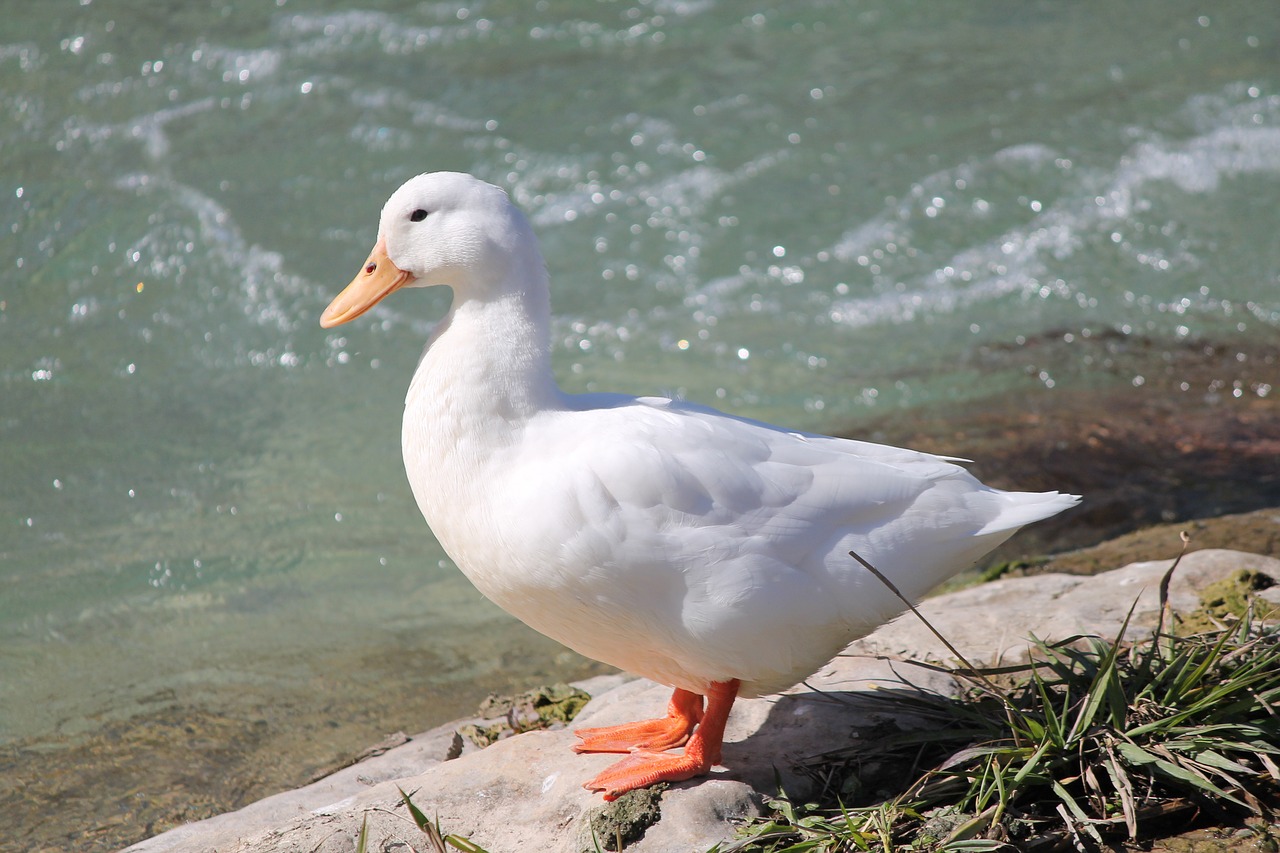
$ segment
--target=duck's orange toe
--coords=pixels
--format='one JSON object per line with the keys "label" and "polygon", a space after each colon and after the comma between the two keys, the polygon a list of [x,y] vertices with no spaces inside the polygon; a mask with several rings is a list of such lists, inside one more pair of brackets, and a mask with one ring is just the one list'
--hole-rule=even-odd
{"label": "duck's orange toe", "polygon": [[627,753],[637,749],[660,752],[686,743],[694,725],[678,718],[665,718],[637,722],[615,726],[575,730],[575,734],[582,740],[572,747],[576,753],[597,753],[602,752]]}
{"label": "duck's orange toe", "polygon": [[685,744],[703,715],[703,697],[688,691],[677,689],[669,703],[668,714],[665,718],[642,721],[607,727],[580,729],[574,732],[582,741],[574,746],[574,752],[608,752],[625,753],[638,749],[658,752]]}
{"label": "duck's orange toe", "polygon": [[645,751],[638,751],[617,762],[584,784],[586,789],[602,792],[605,800],[611,801],[628,791],[649,786],[661,782],[681,781],[705,774],[711,769],[711,763],[699,755],[682,755]]}

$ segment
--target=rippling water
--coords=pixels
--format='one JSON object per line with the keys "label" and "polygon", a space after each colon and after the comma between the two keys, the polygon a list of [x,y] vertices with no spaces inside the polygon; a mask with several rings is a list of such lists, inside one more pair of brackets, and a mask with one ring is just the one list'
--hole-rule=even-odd
{"label": "rippling water", "polygon": [[[317,314],[364,260],[388,192],[420,170],[464,169],[508,188],[539,230],[555,284],[557,369],[566,388],[679,393],[741,413],[829,431],[903,408],[920,410],[1107,381],[1142,383],[1142,372],[1099,380],[1087,354],[1027,371],[1017,364],[976,373],[969,352],[1050,334],[1081,342],[1106,334],[1155,340],[1148,358],[1192,338],[1273,341],[1280,323],[1280,19],[1271,3],[1164,0],[1123,4],[799,2],[755,9],[726,0],[379,3],[176,3],[84,1],[14,4],[0,33],[0,367],[0,742],[52,754],[155,713],[207,713],[279,734],[313,719],[358,742],[384,726],[422,727],[461,711],[487,690],[590,671],[590,666],[506,620],[453,570],[417,515],[399,467],[399,421],[403,392],[444,293],[406,293],[336,333],[318,329]],[[1277,393],[1266,380],[1231,389],[1238,396]],[[307,737],[317,763],[326,759],[323,731]]]}

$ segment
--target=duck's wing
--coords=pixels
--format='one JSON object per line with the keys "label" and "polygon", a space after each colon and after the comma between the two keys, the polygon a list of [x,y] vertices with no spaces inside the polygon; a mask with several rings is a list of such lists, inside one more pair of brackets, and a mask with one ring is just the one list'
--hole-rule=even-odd
{"label": "duck's wing", "polygon": [[953,528],[959,537],[998,527],[1004,508],[995,501],[963,500],[925,523],[917,512],[944,510],[924,497],[940,488],[950,500],[969,490],[984,495],[1004,494],[983,486],[954,461],[934,455],[865,442],[797,432],[695,406],[659,398],[619,399],[616,403],[564,412],[541,436],[533,432],[524,449],[527,456],[555,442],[554,452],[548,452],[583,518],[602,523],[621,512],[627,516],[631,532],[651,525],[675,533],[711,529],[734,548],[748,544],[753,550],[767,552],[798,567],[825,556],[833,537],[858,532],[871,543],[909,537],[920,524],[938,533]]}

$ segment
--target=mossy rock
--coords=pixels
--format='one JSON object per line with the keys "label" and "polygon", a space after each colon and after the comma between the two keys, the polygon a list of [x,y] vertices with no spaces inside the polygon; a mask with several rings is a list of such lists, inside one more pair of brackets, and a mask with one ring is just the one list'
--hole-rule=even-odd
{"label": "mossy rock", "polygon": [[484,747],[511,735],[530,731],[562,727],[578,714],[591,698],[585,691],[562,683],[552,685],[539,687],[513,696],[491,695],[483,701],[479,709],[479,716],[487,720],[495,720],[491,725],[469,724],[460,727],[459,732],[478,746]]}
{"label": "mossy rock", "polygon": [[1232,623],[1244,617],[1252,604],[1256,615],[1262,618],[1270,618],[1277,611],[1272,605],[1257,598],[1255,594],[1274,585],[1275,581],[1267,575],[1259,572],[1240,570],[1228,577],[1206,585],[1200,594],[1201,606],[1190,613],[1177,615],[1182,633],[1191,634],[1214,630],[1221,625]]}
{"label": "mossy rock", "polygon": [[589,812],[584,822],[580,849],[585,853],[595,853],[600,850],[618,851],[642,838],[648,828],[659,821],[661,814],[661,796],[668,786],[664,783],[648,788],[633,790],[623,794],[615,800]]}

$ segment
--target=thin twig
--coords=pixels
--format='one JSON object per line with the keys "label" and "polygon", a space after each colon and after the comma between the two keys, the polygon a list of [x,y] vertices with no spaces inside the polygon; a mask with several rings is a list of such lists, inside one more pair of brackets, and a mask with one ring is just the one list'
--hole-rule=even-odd
{"label": "thin twig", "polygon": [[963,674],[972,676],[979,680],[985,688],[1002,700],[1008,709],[1022,717],[1002,690],[989,679],[962,654],[942,633],[937,630],[909,599],[905,597],[887,577],[853,550],[848,553],[888,588],[928,629],[968,670]]}

